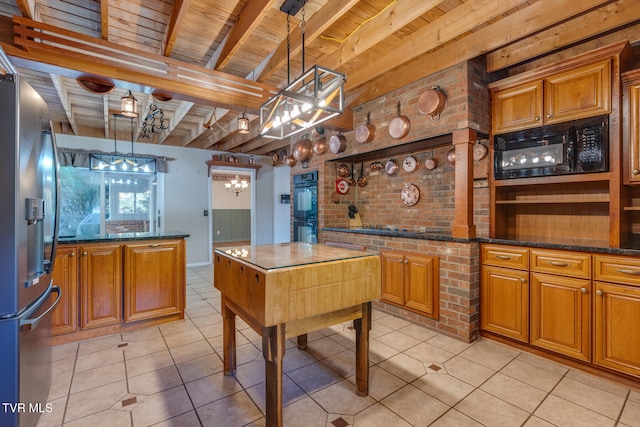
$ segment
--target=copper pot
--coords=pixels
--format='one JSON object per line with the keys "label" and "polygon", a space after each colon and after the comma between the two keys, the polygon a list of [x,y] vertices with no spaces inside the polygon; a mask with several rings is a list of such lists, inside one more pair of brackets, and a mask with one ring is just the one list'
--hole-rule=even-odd
{"label": "copper pot", "polygon": [[332,135],[330,138],[329,147],[332,152],[336,154],[342,152],[346,149],[346,139],[343,134],[340,134],[336,135]]}
{"label": "copper pot", "polygon": [[364,175],[364,166],[362,162],[361,166],[360,175],[357,180],[357,182],[358,186],[363,187],[365,187],[367,184],[367,179]]}
{"label": "copper pot", "polygon": [[315,154],[320,155],[326,153],[327,149],[327,142],[325,137],[324,136],[320,136],[314,140],[312,144],[312,149]]}
{"label": "copper pot", "polygon": [[351,173],[351,169],[345,164],[341,164],[338,168],[338,174],[339,176],[344,178],[349,176]]}
{"label": "copper pot", "polygon": [[453,148],[447,152],[447,157],[446,155],[447,160],[451,165],[455,165],[455,149]]}
{"label": "copper pot", "polygon": [[285,162],[288,166],[292,167],[296,165],[297,161],[292,155],[289,155],[285,157]]}
{"label": "copper pot", "polygon": [[370,113],[367,113],[367,123],[361,125],[356,128],[355,135],[357,141],[361,143],[367,143],[372,142],[376,135],[376,127],[370,124]]}
{"label": "copper pot", "polygon": [[442,112],[446,105],[447,97],[439,88],[435,87],[426,91],[419,97],[418,104],[418,110],[423,114],[430,115],[433,120],[437,116]]}
{"label": "copper pot", "polygon": [[312,149],[312,145],[308,138],[304,137],[295,143],[292,149],[292,154],[294,158],[298,161],[303,162],[303,163],[309,161],[313,153]]}
{"label": "copper pot", "polygon": [[405,137],[408,133],[410,129],[410,122],[407,116],[401,114],[400,105],[400,100],[397,103],[397,116],[391,119],[389,126],[389,133],[392,138],[396,139],[400,139]]}

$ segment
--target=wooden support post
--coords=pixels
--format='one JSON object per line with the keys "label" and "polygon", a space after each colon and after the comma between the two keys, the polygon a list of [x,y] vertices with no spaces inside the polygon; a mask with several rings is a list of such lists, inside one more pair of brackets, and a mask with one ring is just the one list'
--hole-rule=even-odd
{"label": "wooden support post", "polygon": [[474,173],[473,168],[473,145],[475,144],[477,137],[476,131],[471,129],[462,129],[453,132],[452,137],[455,150],[455,219],[452,228],[452,236],[460,238],[476,238],[476,228],[473,222],[474,203],[473,192],[473,177]]}
{"label": "wooden support post", "polygon": [[301,350],[306,350],[307,348],[308,338],[307,334],[302,334],[297,337],[297,348]]}
{"label": "wooden support post", "polygon": [[369,372],[369,333],[372,324],[371,319],[371,302],[362,303],[362,317],[354,320],[354,327],[356,331],[356,394],[359,396],[368,396]]}
{"label": "wooden support post", "polygon": [[235,318],[236,314],[226,305],[226,299],[224,294],[221,299],[222,314],[223,320],[223,353],[224,375],[235,375],[236,371],[236,346],[235,323]]}
{"label": "wooden support post", "polygon": [[285,350],[285,324],[280,324],[270,327],[264,327],[262,331],[263,355],[265,359],[265,373],[266,381],[265,385],[266,399],[266,427],[280,427],[283,425],[282,408],[282,367]]}

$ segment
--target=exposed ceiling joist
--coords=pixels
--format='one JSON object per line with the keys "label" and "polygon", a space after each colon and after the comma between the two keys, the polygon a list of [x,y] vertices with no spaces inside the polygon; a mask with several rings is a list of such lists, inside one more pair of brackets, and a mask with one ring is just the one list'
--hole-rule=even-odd
{"label": "exposed ceiling joist", "polygon": [[173,6],[168,26],[167,27],[165,39],[164,56],[170,56],[181,28],[184,22],[187,11],[189,8],[191,0],[175,0]]}
{"label": "exposed ceiling joist", "polygon": [[56,75],[51,74],[51,78],[52,82],[58,94],[60,100],[62,104],[68,119],[68,122],[72,129],[75,134],[78,135],[78,130],[73,113],[71,104],[68,98],[66,88],[64,87],[64,83],[61,77]]}

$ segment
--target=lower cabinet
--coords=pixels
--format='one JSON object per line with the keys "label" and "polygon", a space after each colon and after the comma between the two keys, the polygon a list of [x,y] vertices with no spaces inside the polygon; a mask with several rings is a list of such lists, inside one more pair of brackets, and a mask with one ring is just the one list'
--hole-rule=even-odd
{"label": "lower cabinet", "polygon": [[94,331],[102,327],[119,326],[123,323],[160,318],[166,316],[183,318],[186,284],[186,251],[184,239],[176,240],[154,240],[119,243],[93,243],[77,245],[58,245],[53,276],[54,284],[62,287],[62,299],[53,312],[53,336],[89,330]]}
{"label": "lower cabinet", "polygon": [[381,251],[382,285],[381,299],[386,302],[401,306],[429,317],[437,319],[439,315],[439,261],[437,257],[398,251]]}
{"label": "lower cabinet", "polygon": [[[483,258],[481,290],[481,329],[598,366],[640,377],[640,337],[634,325],[640,325],[640,259],[634,257],[593,254],[572,251],[529,249],[529,263],[523,262],[523,248],[494,245],[482,245]],[[504,263],[510,259],[510,249],[514,251],[513,261],[517,268],[505,268]]]}
{"label": "lower cabinet", "polygon": [[77,255],[78,249],[75,245],[71,247],[57,247],[55,263],[53,273],[53,284],[59,286],[62,292],[61,299],[52,313],[52,335],[58,335],[78,331],[78,268]]}
{"label": "lower cabinet", "polygon": [[184,241],[172,241],[160,243],[150,243],[126,244],[124,248],[125,271],[124,282],[124,318],[125,322],[152,318],[181,312],[183,305],[183,279],[185,272],[176,266],[185,266]]}
{"label": "lower cabinet", "polygon": [[81,328],[86,329],[118,324],[122,321],[122,247],[118,244],[96,244],[94,245],[81,245],[80,250],[80,262]]}

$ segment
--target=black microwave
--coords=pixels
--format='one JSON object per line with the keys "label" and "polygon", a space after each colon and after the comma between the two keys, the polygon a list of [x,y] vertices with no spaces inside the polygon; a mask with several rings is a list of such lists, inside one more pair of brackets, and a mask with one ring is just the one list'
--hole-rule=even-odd
{"label": "black microwave", "polygon": [[494,136],[494,179],[503,179],[601,172],[605,172],[609,170],[608,158],[609,142],[608,114],[594,117],[499,135]]}

